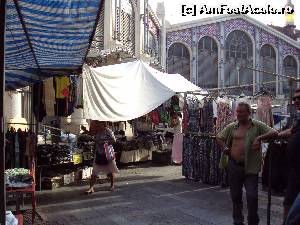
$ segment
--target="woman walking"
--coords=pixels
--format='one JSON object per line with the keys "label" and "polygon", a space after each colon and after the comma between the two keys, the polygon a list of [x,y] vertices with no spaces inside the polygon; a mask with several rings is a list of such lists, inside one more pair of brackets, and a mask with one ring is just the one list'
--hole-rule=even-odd
{"label": "woman walking", "polygon": [[109,177],[111,184],[109,191],[114,191],[115,186],[114,185],[114,173],[118,173],[118,169],[116,165],[116,163],[114,159],[110,161],[107,159],[104,147],[104,145],[110,146],[111,145],[116,141],[115,137],[113,133],[107,126],[106,122],[102,121],[95,121],[95,120],[91,122],[90,134],[91,133],[95,138],[95,154],[94,158],[93,169],[90,181],[90,188],[84,193],[89,194],[94,193],[94,186],[96,182],[97,177],[101,173],[105,174]]}

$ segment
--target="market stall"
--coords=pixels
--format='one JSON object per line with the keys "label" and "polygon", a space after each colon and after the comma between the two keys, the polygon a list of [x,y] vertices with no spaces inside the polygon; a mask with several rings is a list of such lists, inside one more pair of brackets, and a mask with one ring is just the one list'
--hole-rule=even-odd
{"label": "market stall", "polygon": [[142,116],[150,112],[168,100],[177,93],[181,93],[191,91],[198,91],[204,94],[208,93],[187,80],[182,76],[178,74],[167,74],[156,70],[140,60],[132,62],[96,68],[92,68],[86,65],[83,66],[83,90],[84,112],[84,117],[88,119],[104,121],[122,121],[131,120]]}
{"label": "market stall", "polygon": [[[0,9],[1,13],[0,36],[0,62],[1,92],[4,97],[4,90],[13,90],[37,83],[49,77],[67,75],[71,73],[80,72],[93,38],[95,31],[97,18],[99,17],[103,1],[72,2],[72,4],[54,1],[30,1],[26,0],[18,1],[9,0],[5,1],[1,1]],[[0,105],[1,140],[0,173],[1,186],[0,205],[0,223],[5,225],[6,197],[5,192],[6,188],[4,176],[5,164],[5,116],[3,110],[3,98],[1,98]],[[36,126],[35,132],[38,131],[39,116],[36,123],[31,121],[24,125],[29,125],[31,130]],[[32,106],[39,110],[40,104]]]}
{"label": "market stall", "polygon": [[168,128],[169,112],[164,113],[162,105],[173,97],[176,93],[180,93],[196,91],[201,94],[206,94],[208,93],[187,80],[179,74],[168,74],[155,70],[145,63],[138,60],[132,62],[96,68],[92,68],[86,65],[83,66],[83,85],[84,117],[88,119],[104,121],[123,121],[135,119],[132,125],[136,135],[134,139],[119,144],[121,151],[120,162],[127,163],[151,160],[153,151],[163,150],[165,137],[157,132]]}

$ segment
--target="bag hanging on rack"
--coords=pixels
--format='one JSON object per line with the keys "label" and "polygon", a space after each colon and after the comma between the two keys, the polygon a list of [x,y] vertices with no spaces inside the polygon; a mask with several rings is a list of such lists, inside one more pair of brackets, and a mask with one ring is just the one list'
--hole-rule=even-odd
{"label": "bag hanging on rack", "polygon": [[106,142],[104,145],[105,152],[106,156],[108,162],[110,162],[114,160],[115,160],[115,154],[114,149],[112,145],[110,145]]}

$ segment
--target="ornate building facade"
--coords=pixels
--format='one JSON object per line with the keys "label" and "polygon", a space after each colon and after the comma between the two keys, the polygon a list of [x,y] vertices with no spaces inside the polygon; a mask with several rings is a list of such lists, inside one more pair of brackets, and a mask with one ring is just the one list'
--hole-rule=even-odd
{"label": "ornate building facade", "polygon": [[95,61],[102,53],[104,49],[106,51],[120,49],[128,54],[122,57],[130,57],[139,58],[148,61],[155,61],[160,62],[161,58],[161,45],[162,41],[161,26],[159,19],[150,6],[148,0],[105,0],[101,11],[98,17],[98,21],[96,30],[88,56],[91,59]]}
{"label": "ornate building facade", "polygon": [[[166,56],[167,71],[170,73],[179,73],[183,75],[194,83],[203,88],[221,88],[241,85],[254,84],[244,88],[243,92],[251,95],[256,93],[262,87],[261,83],[275,95],[288,95],[289,91],[289,86],[287,80],[278,76],[270,75],[272,73],[299,77],[300,47],[300,43],[285,34],[270,26],[264,24],[250,17],[242,15],[226,15],[179,24],[173,25],[167,28],[166,37],[167,58]],[[237,90],[230,92],[238,95]],[[293,83],[294,89],[297,84]]]}

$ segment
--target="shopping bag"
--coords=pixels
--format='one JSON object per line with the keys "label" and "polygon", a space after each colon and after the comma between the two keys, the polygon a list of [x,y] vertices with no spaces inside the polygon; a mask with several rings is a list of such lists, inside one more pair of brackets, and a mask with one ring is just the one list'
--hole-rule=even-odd
{"label": "shopping bag", "polygon": [[105,143],[104,146],[106,157],[108,162],[110,162],[114,160],[115,160],[115,154],[113,146],[108,144],[109,143]]}
{"label": "shopping bag", "polygon": [[219,163],[219,168],[222,169],[226,169],[228,165],[229,160],[229,156],[227,155],[223,152],[222,152]]}

